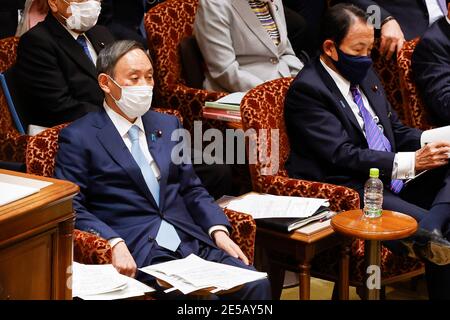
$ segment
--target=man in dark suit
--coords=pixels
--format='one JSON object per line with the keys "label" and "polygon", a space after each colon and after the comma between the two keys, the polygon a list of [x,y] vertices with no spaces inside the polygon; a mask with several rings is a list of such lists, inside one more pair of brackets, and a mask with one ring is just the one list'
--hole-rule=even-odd
{"label": "man in dark suit", "polygon": [[102,0],[102,11],[99,20],[99,24],[106,26],[117,39],[126,39],[138,41],[145,47],[147,47],[146,34],[143,23],[144,14],[151,8],[164,1],[165,0]]}
{"label": "man in dark suit", "polygon": [[376,6],[380,9],[381,17],[381,39],[380,50],[382,54],[389,58],[401,49],[405,40],[410,40],[414,38],[422,36],[431,24],[441,17],[447,14],[447,9],[445,4],[445,0],[398,0],[394,1],[390,0],[344,0],[340,1],[354,4],[370,14],[374,12],[368,9],[372,6]]}
{"label": "man in dark suit", "polygon": [[[422,229],[420,235],[441,245],[439,251],[423,253],[425,258],[439,264],[450,264],[450,244],[444,237],[450,238],[450,178],[447,154],[450,150],[450,142],[431,143],[420,149],[421,131],[404,126],[400,121],[388,102],[380,81],[371,67],[370,51],[374,41],[374,28],[366,22],[365,12],[352,5],[342,4],[331,8],[324,17],[321,36],[322,54],[299,73],[287,93],[285,104],[285,119],[291,147],[291,153],[286,164],[290,177],[327,182],[350,187],[358,191],[363,200],[364,185],[371,167],[378,168],[385,186],[383,208],[406,213],[414,217]],[[450,291],[447,286],[442,293],[439,281],[433,283],[437,285],[430,287],[430,297],[450,297]],[[439,267],[429,262],[429,269],[447,268],[440,280],[450,282],[450,266]],[[406,186],[404,181],[425,170],[429,171]],[[439,260],[437,254],[444,258]],[[437,270],[430,273],[436,275]]]}
{"label": "man in dark suit", "polygon": [[45,20],[34,27],[21,37],[18,48],[16,65],[9,72],[15,101],[25,123],[48,127],[75,120],[90,111],[98,110],[103,100],[103,93],[98,86],[96,78],[95,62],[98,53],[105,45],[113,41],[113,37],[105,27],[94,25],[100,11],[100,5],[98,1],[98,9],[89,7],[89,16],[72,16],[69,3],[61,0],[48,0],[50,11]]}
{"label": "man in dark suit", "polygon": [[[76,227],[96,234],[110,241],[112,248],[112,263],[121,273],[134,277],[140,267],[186,257],[192,253],[209,260],[249,269],[253,269],[240,249],[229,237],[230,225],[223,212],[205,190],[190,164],[183,163],[179,164],[171,157],[172,149],[180,142],[175,131],[182,128],[177,118],[149,110],[154,82],[152,77],[153,71],[150,60],[141,45],[134,41],[122,40],[105,48],[99,55],[97,68],[99,85],[105,93],[105,102],[99,112],[92,112],[63,129],[60,135],[55,174],[57,178],[69,180],[80,186],[80,193],[73,199],[76,212]],[[241,299],[270,299],[270,288],[267,279],[247,283],[243,288],[226,297]],[[137,278],[145,279],[144,275],[140,273]]]}
{"label": "man in dark suit", "polygon": [[[435,125],[450,125],[450,10],[448,16],[441,19],[428,30],[421,39],[414,52],[412,58],[412,67],[414,78],[421,96],[429,112],[431,120]],[[447,0],[447,6],[450,8],[450,0]]]}
{"label": "man in dark suit", "polygon": [[25,0],[2,0],[0,8],[0,39],[8,37],[15,35],[18,24],[19,9],[20,10],[24,9]]}

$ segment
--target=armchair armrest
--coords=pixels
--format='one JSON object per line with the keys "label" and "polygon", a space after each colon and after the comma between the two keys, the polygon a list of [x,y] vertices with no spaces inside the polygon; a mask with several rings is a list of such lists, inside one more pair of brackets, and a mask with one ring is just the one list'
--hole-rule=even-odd
{"label": "armchair armrest", "polygon": [[250,264],[254,263],[253,262],[254,256],[254,251],[256,232],[256,224],[254,220],[250,215],[243,213],[227,209],[223,209],[228,218],[232,227],[231,239],[238,245],[249,260]]}
{"label": "armchair armrest", "polygon": [[91,233],[75,229],[73,233],[74,249],[74,261],[85,264],[108,264],[112,263],[112,253],[111,248],[108,241],[98,236]]}
{"label": "armchair armrest", "polygon": [[260,176],[258,183],[260,184],[259,192],[285,196],[296,196],[318,198],[327,198],[330,202],[330,208],[336,211],[358,209],[360,208],[360,202],[359,195],[355,190],[342,186],[318,182],[314,182],[303,180],[290,178],[282,176]]}

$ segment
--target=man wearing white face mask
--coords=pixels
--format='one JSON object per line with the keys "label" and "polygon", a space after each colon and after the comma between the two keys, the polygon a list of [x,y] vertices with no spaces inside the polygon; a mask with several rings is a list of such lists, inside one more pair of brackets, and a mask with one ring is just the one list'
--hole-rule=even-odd
{"label": "man wearing white face mask", "polygon": [[[120,273],[148,282],[152,285],[158,287],[153,278],[139,272],[138,268],[195,254],[207,260],[249,269],[248,260],[241,250],[229,237],[230,225],[224,213],[205,189],[190,164],[176,164],[171,159],[172,149],[184,138],[173,138],[173,131],[182,128],[178,118],[149,110],[152,95],[153,79],[153,69],[150,59],[141,45],[134,41],[123,40],[106,47],[99,55],[97,68],[99,85],[105,93],[104,111],[90,113],[62,130],[59,137],[59,147],[54,175],[59,179],[69,180],[80,186],[80,192],[74,199],[74,208],[76,212],[76,228],[97,234],[108,240],[112,248],[112,264]],[[225,296],[236,299],[270,299],[270,284],[265,279],[245,284],[242,289]]]}
{"label": "man wearing white face mask", "polygon": [[105,27],[96,25],[100,10],[100,1],[94,0],[83,1],[63,0],[47,0],[50,10],[45,20],[31,29],[21,37],[18,48],[16,65],[8,72],[7,76],[19,114],[25,126],[29,124],[48,127],[75,120],[91,111],[97,111],[105,96],[98,86],[95,65],[98,53],[104,46],[113,41],[113,37]]}

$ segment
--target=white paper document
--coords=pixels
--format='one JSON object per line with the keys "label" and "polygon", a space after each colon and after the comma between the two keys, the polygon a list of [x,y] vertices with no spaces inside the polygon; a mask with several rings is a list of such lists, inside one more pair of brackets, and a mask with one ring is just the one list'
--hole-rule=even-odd
{"label": "white paper document", "polygon": [[[444,127],[443,127],[427,130],[422,133],[421,138],[421,145],[422,147],[427,144],[429,143],[441,141],[446,141],[450,142],[450,126],[446,126]],[[448,153],[450,159],[450,152],[449,154]]]}
{"label": "white paper document", "polygon": [[223,290],[227,290],[246,283],[268,277],[266,273],[254,271],[205,260],[193,254],[185,258],[145,267],[140,270],[166,282],[170,284],[175,288],[180,290],[184,295],[200,289],[209,288],[214,288],[210,291],[214,293]]}
{"label": "white paper document", "polygon": [[121,299],[143,295],[147,292],[152,292],[154,289],[132,278],[120,274],[111,264],[97,265],[87,265],[73,262],[72,271],[72,295],[75,297],[79,297],[85,300],[108,300]]}
{"label": "white paper document", "polygon": [[240,105],[241,101],[247,92],[236,92],[227,95],[214,102],[218,103],[229,104]]}
{"label": "white paper document", "polygon": [[4,174],[0,174],[0,206],[2,206],[23,198],[38,192],[43,188],[47,186],[53,184],[50,182],[33,179],[26,178],[10,175]]}
{"label": "white paper document", "polygon": [[249,214],[255,219],[268,218],[304,218],[309,217],[315,213],[319,208],[321,206],[329,206],[329,199],[310,198],[283,196],[278,196],[266,194],[249,194],[242,198],[231,201],[226,207],[231,210]]}

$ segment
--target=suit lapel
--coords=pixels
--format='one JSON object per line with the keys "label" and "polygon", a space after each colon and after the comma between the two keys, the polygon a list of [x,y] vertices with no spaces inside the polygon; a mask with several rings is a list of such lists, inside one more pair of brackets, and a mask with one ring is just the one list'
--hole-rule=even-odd
{"label": "suit lapel", "polygon": [[273,42],[269,35],[264,28],[261,27],[261,23],[254,12],[252,10],[249,4],[248,5],[248,0],[232,0],[232,4],[236,12],[242,19],[248,27],[260,40],[268,49],[276,55],[278,55],[278,49]]}
{"label": "suit lapel", "polygon": [[160,186],[160,191],[159,206],[161,209],[164,208],[165,193],[166,189],[169,169],[169,165],[171,161],[170,157],[171,153],[164,150],[164,139],[155,133],[159,131],[163,132],[162,131],[155,116],[153,111],[148,111],[142,118],[144,126],[146,138],[150,153],[157,165],[159,169],[160,173],[160,178],[159,182]]}
{"label": "suit lapel", "polygon": [[[80,68],[95,79],[97,79],[96,69],[94,63],[88,58],[83,49],[66,29],[56,20],[50,12],[46,17],[45,22],[47,27],[52,34],[58,38],[57,40],[58,44],[74,62],[78,64]],[[89,38],[95,49],[95,46],[100,46],[100,44],[95,44],[91,40],[93,38]]]}
{"label": "suit lapel", "polygon": [[336,105],[337,103],[339,109],[346,115],[349,120],[353,125],[357,131],[364,135],[364,134],[351,108],[344,97],[333,79],[330,75],[325,69],[322,65],[319,57],[316,61],[317,65],[317,69],[319,70],[320,75],[323,80],[325,84],[330,90],[333,94],[336,100]]}
{"label": "suit lapel", "polygon": [[99,125],[100,130],[97,135],[97,137],[106,150],[118,165],[124,169],[137,187],[156,208],[157,205],[145,181],[140,169],[126,146],[114,125],[107,115],[105,111],[102,111],[99,115],[102,121]]}

